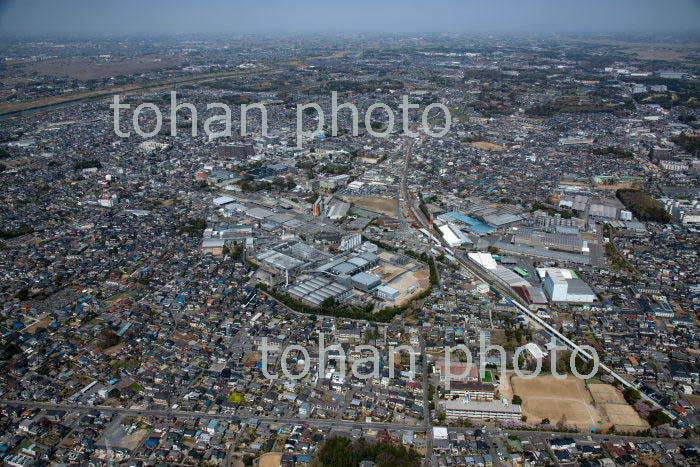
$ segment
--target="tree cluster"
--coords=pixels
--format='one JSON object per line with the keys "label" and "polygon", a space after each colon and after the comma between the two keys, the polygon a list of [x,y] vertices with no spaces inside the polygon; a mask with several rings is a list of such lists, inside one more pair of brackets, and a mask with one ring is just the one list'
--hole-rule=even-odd
{"label": "tree cluster", "polygon": [[363,438],[353,442],[343,437],[334,437],[327,439],[319,451],[312,465],[318,467],[357,467],[363,460],[368,460],[374,463],[379,467],[419,467],[421,463],[421,457],[419,453],[411,448],[395,444],[375,442],[368,442]]}
{"label": "tree cluster", "polygon": [[617,191],[616,195],[622,202],[638,219],[643,221],[667,223],[671,220],[670,214],[665,210],[663,205],[641,190],[627,189]]}

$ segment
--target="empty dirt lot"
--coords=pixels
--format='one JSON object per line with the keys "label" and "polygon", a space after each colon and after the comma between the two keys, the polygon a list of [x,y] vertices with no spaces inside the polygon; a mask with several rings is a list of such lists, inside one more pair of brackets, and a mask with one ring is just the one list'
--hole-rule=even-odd
{"label": "empty dirt lot", "polygon": [[259,467],[277,467],[280,465],[282,458],[282,454],[278,453],[269,453],[262,455],[259,461]]}
{"label": "empty dirt lot", "polygon": [[393,305],[400,306],[409,301],[415,296],[423,292],[430,284],[427,278],[429,275],[429,271],[427,267],[418,271],[412,272],[406,272],[398,276],[387,284],[391,287],[400,291],[401,295]]}
{"label": "empty dirt lot", "polygon": [[352,203],[361,208],[393,217],[397,217],[397,203],[395,198],[387,198],[372,196],[339,196],[343,200]]}
{"label": "empty dirt lot", "polygon": [[475,148],[484,150],[493,151],[499,151],[504,149],[502,146],[492,143],[480,141],[481,142],[478,142],[470,143],[471,146]]}
{"label": "empty dirt lot", "polygon": [[401,267],[396,266],[386,262],[381,264],[378,268],[373,270],[372,272],[383,280],[383,282],[389,282],[399,275],[405,271],[405,269]]}
{"label": "empty dirt lot", "polygon": [[694,408],[700,408],[700,396],[690,395],[686,395],[687,400],[689,401]]}

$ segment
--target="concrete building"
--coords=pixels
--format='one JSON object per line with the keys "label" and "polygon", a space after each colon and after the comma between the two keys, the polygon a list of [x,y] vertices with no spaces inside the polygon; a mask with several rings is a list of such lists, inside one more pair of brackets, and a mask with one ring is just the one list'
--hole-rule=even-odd
{"label": "concrete building", "polygon": [[328,218],[335,220],[340,219],[347,216],[348,212],[350,208],[350,204],[339,200],[335,200],[329,208],[328,213]]}
{"label": "concrete building", "polygon": [[333,191],[339,187],[347,184],[349,180],[349,175],[338,175],[336,176],[329,177],[320,181],[320,189],[326,191]]}
{"label": "concrete building", "polygon": [[378,277],[364,272],[359,273],[354,275],[351,278],[352,283],[355,288],[365,291],[369,291],[380,285],[381,281]]}
{"label": "concrete building", "polygon": [[537,247],[544,247],[557,250],[581,253],[583,250],[583,239],[578,235],[570,235],[558,233],[554,233],[540,232],[525,228],[519,228],[513,236],[513,241],[515,244],[526,245]]}
{"label": "concrete building", "polygon": [[596,295],[584,281],[576,277],[570,270],[549,268],[545,272],[544,287],[551,301],[556,302],[591,303],[596,300]]}
{"label": "concrete building", "polygon": [[244,159],[255,155],[254,148],[252,144],[235,143],[217,147],[217,157],[224,159]]}
{"label": "concrete building", "polygon": [[362,243],[362,235],[358,233],[358,234],[349,235],[342,238],[339,249],[343,251],[351,250],[361,245]]}
{"label": "concrete building", "polygon": [[222,238],[206,238],[202,240],[201,250],[203,254],[208,254],[210,253],[216,256],[221,255],[226,242],[226,240]]}
{"label": "concrete building", "polygon": [[257,260],[262,263],[283,273],[290,272],[298,269],[306,263],[283,253],[272,250],[267,250],[257,255]]}
{"label": "concrete building", "polygon": [[672,216],[684,225],[696,225],[700,224],[700,202],[696,200],[695,201],[677,200],[668,200],[666,204],[667,209]]}
{"label": "concrete building", "polygon": [[288,290],[289,295],[307,304],[314,306],[320,306],[323,301],[329,298],[333,298],[338,302],[342,302],[351,296],[353,293],[352,289],[338,282],[333,281],[329,278],[320,276],[299,283]]}
{"label": "concrete building", "polygon": [[377,295],[379,299],[390,301],[394,301],[400,295],[399,291],[391,287],[383,285],[377,286]]}
{"label": "concrete building", "polygon": [[520,405],[513,405],[509,404],[505,401],[473,401],[461,399],[445,401],[441,403],[448,419],[473,418],[499,420],[510,420],[519,421],[522,416],[522,409]]}
{"label": "concrete building", "polygon": [[448,395],[451,397],[457,396],[461,398],[472,400],[490,401],[494,400],[495,388],[494,384],[475,381],[455,381],[451,383]]}

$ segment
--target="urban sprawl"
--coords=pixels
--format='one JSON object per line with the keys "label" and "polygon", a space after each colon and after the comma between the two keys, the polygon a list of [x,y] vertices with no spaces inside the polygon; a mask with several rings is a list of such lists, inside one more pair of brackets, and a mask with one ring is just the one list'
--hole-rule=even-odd
{"label": "urban sprawl", "polygon": [[[351,466],[696,465],[700,462],[700,257],[700,57],[696,42],[666,39],[660,54],[634,52],[655,43],[575,37],[519,38],[442,35],[357,37],[202,38],[6,41],[0,53],[0,460],[8,466],[75,465]],[[225,103],[228,118],[205,120],[211,102]],[[130,110],[115,119],[115,94]]]}

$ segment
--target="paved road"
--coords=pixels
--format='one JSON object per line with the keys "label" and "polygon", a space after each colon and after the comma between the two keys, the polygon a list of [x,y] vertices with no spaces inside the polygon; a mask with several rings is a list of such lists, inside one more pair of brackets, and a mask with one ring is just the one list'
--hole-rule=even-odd
{"label": "paved road", "polygon": [[[225,421],[230,420],[231,415],[218,413],[214,414],[203,412],[167,410],[116,408],[108,406],[92,406],[76,404],[24,401],[0,399],[0,405],[7,405],[46,410],[61,410],[84,413],[94,410],[110,412],[114,414],[140,416],[150,415],[160,417],[173,417],[191,419],[215,419]],[[317,427],[332,427],[357,428],[379,430],[383,429],[408,430],[416,432],[424,432],[427,426],[377,422],[339,421],[331,419],[311,419],[264,417],[251,417],[242,417],[244,424],[249,419],[254,419],[261,423],[292,424],[305,424]],[[538,436],[544,435],[552,437],[563,436],[569,436],[577,439],[590,437],[594,440],[600,441],[611,440],[622,440],[635,442],[648,441],[659,438],[618,435],[610,435],[590,433],[565,433],[550,431],[538,431],[507,429],[500,430],[492,427],[484,427],[485,432],[492,435],[509,434],[517,434]],[[448,427],[448,431],[459,433],[471,433],[479,427]]]}
{"label": "paved road", "polygon": [[424,459],[424,466],[429,467],[432,455],[433,434],[432,429],[432,415],[430,412],[428,396],[429,377],[427,357],[425,349],[425,341],[421,332],[419,336],[420,342],[420,349],[423,360],[423,388],[424,426],[426,434],[426,455]]}
{"label": "paved road", "polygon": [[226,456],[224,464],[227,467],[232,467],[234,464],[234,455],[239,442],[245,429],[246,425],[244,422],[236,434],[234,439],[229,446]]}
{"label": "paved road", "polygon": [[359,388],[353,386],[351,390],[346,394],[342,403],[335,418],[336,421],[342,421],[343,419],[342,417],[352,401],[355,395]]}
{"label": "paved road", "polygon": [[[0,404],[48,410],[62,410],[86,413],[93,410],[104,411],[125,415],[140,416],[175,417],[189,419],[214,419],[227,421],[231,419],[231,415],[219,413],[211,413],[192,411],[147,409],[116,408],[108,406],[93,406],[63,403],[55,403],[11,400],[0,399]],[[294,418],[260,417],[249,416],[251,417],[238,417],[245,419],[255,419],[260,423],[308,424],[312,426],[327,427],[344,427],[351,428],[355,427],[368,428],[380,430],[385,428],[390,429],[409,430],[420,432],[424,431],[420,425],[399,424],[380,422],[363,422],[328,419],[304,419]]]}
{"label": "paved road", "polygon": [[[419,336],[421,354],[423,359],[423,388],[424,426],[426,434],[426,455],[424,459],[424,467],[430,467],[432,458],[433,447],[432,414],[430,413],[428,395],[429,377],[427,356],[425,349],[425,341],[421,330]],[[410,207],[412,204],[409,198],[407,188],[407,176],[414,142],[413,138],[407,137],[406,140],[404,164],[398,196],[399,200],[399,218],[403,229],[405,225],[405,220],[402,210],[400,200],[403,199]]]}

